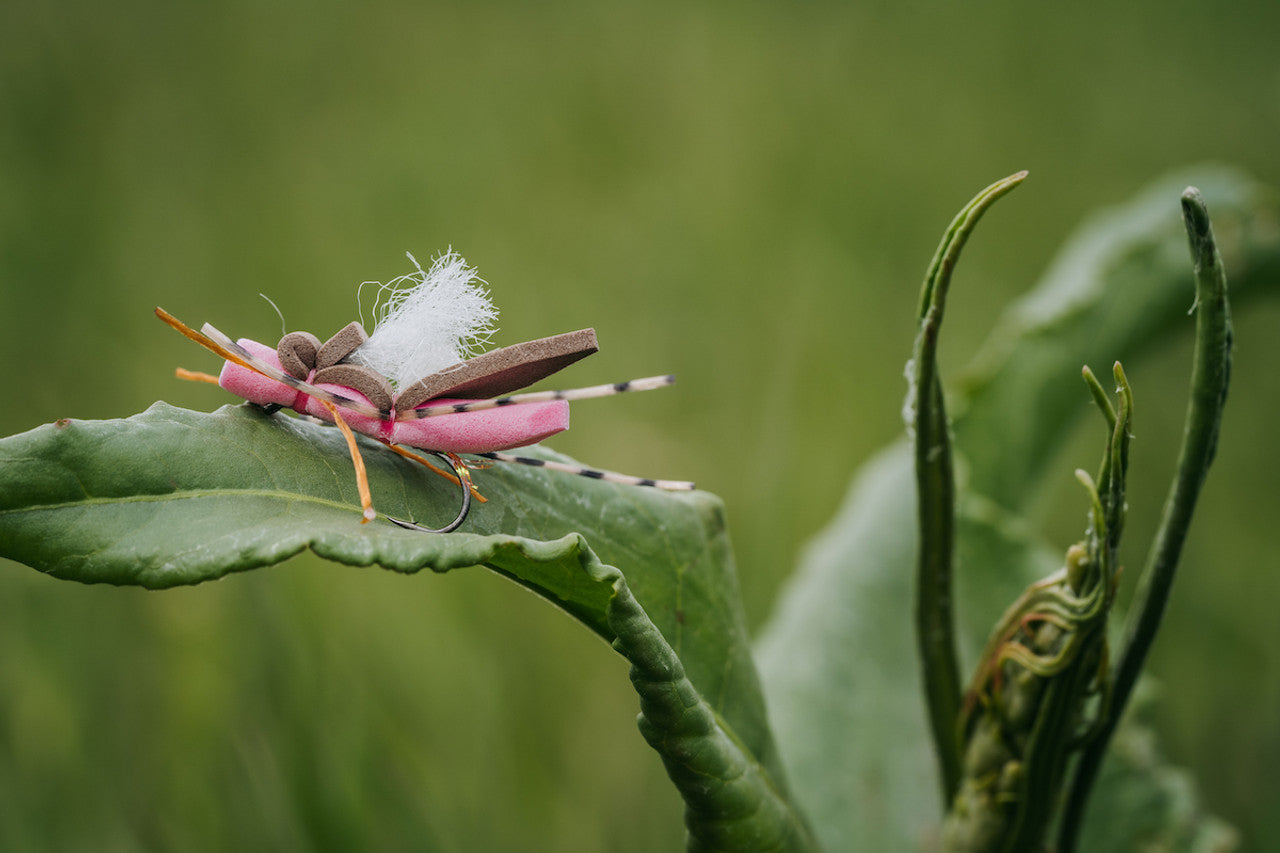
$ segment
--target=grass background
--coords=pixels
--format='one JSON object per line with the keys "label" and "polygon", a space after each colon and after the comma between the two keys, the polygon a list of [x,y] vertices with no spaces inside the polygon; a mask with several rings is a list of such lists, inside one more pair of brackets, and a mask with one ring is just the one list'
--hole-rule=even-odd
{"label": "grass background", "polygon": [[[674,390],[575,406],[575,428],[551,444],[590,463],[645,475],[692,478],[727,501],[750,623],[760,625],[805,540],[827,520],[858,462],[897,435],[918,282],[953,211],[992,180],[1026,167],[1032,179],[985,220],[957,277],[943,357],[955,372],[986,333],[999,307],[1033,284],[1061,241],[1089,210],[1121,200],[1165,170],[1209,159],[1236,164],[1279,186],[1280,64],[1274,49],[1280,6],[1237,2],[1227,14],[1188,1],[1057,5],[880,3],[277,3],[7,2],[0,9],[0,342],[5,359],[0,434],[63,417],[125,417],[157,399],[208,410],[228,400],[217,390],[173,380],[174,365],[212,370],[214,361],[152,318],[157,303],[189,321],[272,342],[280,321],[257,294],[268,293],[294,327],[325,336],[356,317],[355,286],[408,272],[406,249],[423,259],[452,245],[480,269],[503,313],[498,344],[594,325],[603,351],[562,378],[575,386],[670,371],[681,377]],[[69,585],[7,563],[0,577],[0,843],[5,849],[672,850],[681,844],[680,803],[633,726],[636,703],[621,660],[562,615],[486,573],[408,578],[302,560],[202,587],[160,593]],[[1280,627],[1276,516],[1277,308],[1266,303],[1239,316],[1237,372],[1218,462],[1154,664],[1169,699],[1159,721],[1171,757],[1194,768],[1210,806],[1242,827],[1252,850],[1280,846]],[[1165,489],[1180,426],[1190,341],[1179,339],[1128,370],[1139,397],[1130,565],[1138,563]],[[1082,512],[1069,472],[1097,456],[1085,439],[1062,463],[1064,490],[1038,510],[1063,545],[1077,535]]]}

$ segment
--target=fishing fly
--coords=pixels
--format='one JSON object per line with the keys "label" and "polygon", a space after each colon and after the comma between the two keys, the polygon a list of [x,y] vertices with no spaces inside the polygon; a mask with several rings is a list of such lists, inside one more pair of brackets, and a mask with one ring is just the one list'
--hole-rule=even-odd
{"label": "fishing fly", "polygon": [[[475,463],[460,454],[541,467],[622,484],[671,490],[692,490],[691,482],[643,478],[505,453],[540,441],[568,428],[570,401],[665,387],[675,380],[669,375],[559,391],[518,392],[599,350],[595,332],[588,328],[478,353],[493,331],[497,313],[476,271],[450,250],[424,271],[411,254],[416,271],[380,286],[374,333],[368,335],[360,322],[353,322],[325,341],[308,332],[286,333],[274,348],[246,338],[234,340],[207,323],[198,332],[157,306],[155,313],[162,321],[226,361],[217,377],[178,368],[178,377],[212,383],[273,413],[286,408],[336,425],[342,431],[355,468],[364,524],[376,518],[363,461],[353,432],[362,433],[454,482],[462,491],[461,508],[454,521],[438,529],[383,515],[390,521],[408,529],[441,533],[454,530],[467,518],[473,497],[483,501],[470,476]],[[423,451],[447,465],[445,471],[408,447]]]}

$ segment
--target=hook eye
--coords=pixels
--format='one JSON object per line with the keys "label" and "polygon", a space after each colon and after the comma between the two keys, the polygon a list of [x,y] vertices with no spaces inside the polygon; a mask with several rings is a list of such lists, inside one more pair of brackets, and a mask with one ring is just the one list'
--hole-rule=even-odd
{"label": "hook eye", "polygon": [[471,484],[470,475],[464,462],[455,454],[429,450],[427,452],[443,461],[451,468],[461,484],[462,494],[462,501],[460,510],[456,518],[447,525],[441,528],[430,528],[412,522],[399,519],[383,514],[386,519],[403,528],[428,533],[446,533],[454,530],[461,525],[468,515],[471,503]]}

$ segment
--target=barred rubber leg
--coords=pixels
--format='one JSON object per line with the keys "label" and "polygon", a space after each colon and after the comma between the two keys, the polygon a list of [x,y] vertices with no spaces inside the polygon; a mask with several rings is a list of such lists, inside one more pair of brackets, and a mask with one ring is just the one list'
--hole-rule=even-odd
{"label": "barred rubber leg", "polygon": [[549,469],[600,480],[628,485],[650,487],[674,491],[694,490],[695,486],[694,482],[645,478],[540,459],[497,452],[483,452],[474,455],[493,460]]}
{"label": "barred rubber leg", "polygon": [[572,389],[522,393],[490,399],[421,407],[397,413],[396,420],[405,420],[483,410],[526,403],[545,402],[560,400],[571,401],[609,396],[626,392],[652,390],[668,386],[674,383],[675,377],[671,375],[664,375],[608,384]]}

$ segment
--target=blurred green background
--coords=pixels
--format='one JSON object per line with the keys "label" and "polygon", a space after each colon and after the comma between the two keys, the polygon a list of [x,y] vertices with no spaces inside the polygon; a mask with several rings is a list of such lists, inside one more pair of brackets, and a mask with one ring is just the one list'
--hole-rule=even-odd
{"label": "blurred green background", "polygon": [[[265,291],[295,328],[327,335],[356,316],[355,286],[407,273],[406,249],[423,259],[451,246],[479,268],[503,313],[498,344],[594,325],[603,351],[559,380],[578,385],[674,371],[675,390],[576,405],[574,429],[550,444],[589,463],[639,474],[690,478],[726,499],[750,623],[760,625],[803,544],[830,516],[858,462],[897,436],[918,282],[949,217],[983,185],[1023,167],[1031,181],[990,215],[968,250],[954,291],[944,355],[953,376],[987,332],[998,308],[1033,284],[1058,245],[1089,210],[1122,200],[1167,169],[1207,160],[1230,162],[1280,186],[1280,5],[1238,2],[1224,15],[1202,3],[954,4],[269,3],[7,2],[0,7],[0,339],[6,359],[0,433],[15,433],[59,417],[110,418],[136,413],[156,399],[208,411],[229,400],[220,390],[175,381],[171,368],[213,369],[216,361],[154,320],[152,306],[270,343],[280,332]],[[637,705],[620,658],[543,602],[479,570],[443,578],[354,570],[308,558],[197,588],[158,592],[70,585],[6,563],[0,586],[0,848],[19,850],[677,850],[681,805],[633,726]],[[1280,310],[1258,303],[1239,313],[1236,381],[1218,459],[1154,664],[1168,700],[1158,721],[1170,757],[1195,769],[1208,805],[1243,828],[1252,850],[1280,847],[1280,642],[1275,433]],[[1128,370],[1139,397],[1129,564],[1139,563],[1173,462],[1189,360],[1189,340],[1179,339]],[[1069,473],[1098,455],[1093,432],[1062,460],[1062,492],[1038,511],[1063,546],[1078,535],[1083,509]]]}

